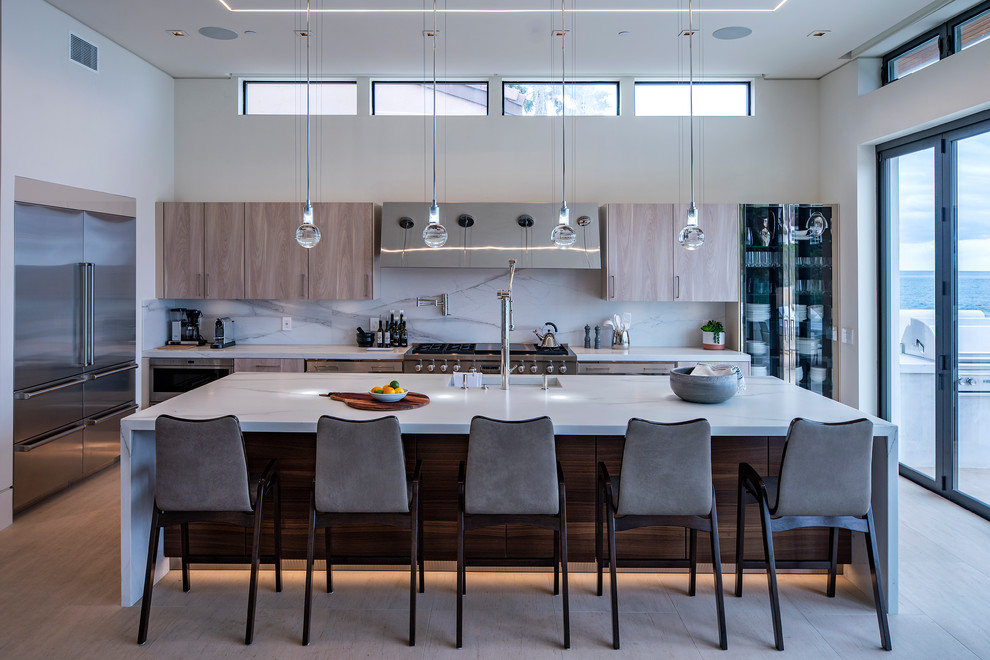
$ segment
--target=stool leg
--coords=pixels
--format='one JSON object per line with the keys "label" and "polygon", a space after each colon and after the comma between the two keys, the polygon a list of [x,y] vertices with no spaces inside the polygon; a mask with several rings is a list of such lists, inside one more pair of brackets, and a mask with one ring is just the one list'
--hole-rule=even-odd
{"label": "stool leg", "polygon": [[182,523],[180,526],[181,550],[181,563],[182,587],[184,593],[190,591],[190,580],[188,556],[189,556],[189,534],[188,523]]}
{"label": "stool leg", "polygon": [[604,486],[600,471],[601,470],[597,470],[597,481],[595,511],[595,554],[597,574],[597,596],[603,596],[603,567],[604,559],[603,555],[602,512],[604,504]]}
{"label": "stool leg", "polygon": [[411,509],[412,517],[410,524],[411,539],[410,558],[410,611],[409,634],[409,646],[415,646],[416,621],[417,568],[419,559],[418,555],[419,541],[419,523],[418,518],[419,508],[417,503]]}
{"label": "stool leg", "polygon": [[464,573],[465,566],[464,547],[464,515],[463,510],[459,510],[457,524],[457,580],[456,589],[457,593],[456,614],[456,648],[462,648],[462,621],[463,617]]}
{"label": "stool leg", "polygon": [[156,504],[152,512],[151,531],[148,545],[149,549],[147,561],[143,596],[140,616],[139,631],[137,642],[141,646],[146,642],[148,629],[154,581],[157,559],[159,536],[159,512]]}
{"label": "stool leg", "polygon": [[273,476],[274,486],[273,496],[274,502],[274,516],[273,520],[274,528],[275,556],[275,572],[276,592],[282,592],[282,549],[281,526],[281,511],[280,480],[277,473]]}
{"label": "stool leg", "polygon": [[743,584],[744,539],[745,529],[745,509],[746,503],[744,485],[742,475],[740,475],[737,492],[737,517],[736,540],[735,571],[735,590],[734,594],[737,598],[742,596]]}
{"label": "stool leg", "polygon": [[781,622],[780,608],[772,535],[772,524],[766,502],[760,501],[760,506],[765,558],[768,578],[768,585],[774,631],[775,643],[777,650],[784,650]]}
{"label": "stool leg", "polygon": [[693,528],[689,530],[689,553],[690,569],[688,594],[691,598],[696,595],[697,569],[697,530]]}
{"label": "stool leg", "polygon": [[419,573],[419,593],[425,593],[425,563],[423,545],[424,547],[424,539],[423,526],[424,528],[422,509],[422,498],[420,497],[417,504],[418,530],[418,551]]}
{"label": "stool leg", "polygon": [[830,564],[827,587],[827,596],[831,598],[835,596],[837,568],[838,544],[838,529],[832,526],[829,530],[830,560]]}
{"label": "stool leg", "polygon": [[560,589],[560,550],[561,536],[558,531],[553,531],[554,551],[554,585],[553,592],[554,596],[559,595]]}
{"label": "stool leg", "polygon": [[302,644],[305,646],[309,644],[310,636],[310,629],[312,605],[312,579],[314,556],[316,516],[315,507],[311,498],[311,505],[309,513],[307,544],[306,579],[305,586],[304,621]]}
{"label": "stool leg", "polygon": [[710,541],[713,560],[713,569],[715,586],[720,649],[727,650],[727,632],[725,618],[724,600],[719,540],[716,507],[713,492],[713,501],[710,519],[711,523]]}
{"label": "stool leg", "polygon": [[250,645],[253,641],[253,637],[257,597],[258,572],[260,560],[260,544],[262,521],[262,498],[257,498],[252,543],[251,570],[249,593],[248,613],[245,637],[245,644]]}
{"label": "stool leg", "polygon": [[880,572],[875,530],[871,508],[867,513],[867,521],[868,529],[866,537],[869,561],[874,593],[875,603],[883,648],[888,651],[892,651],[892,645],[887,616],[882,579]]}
{"label": "stool leg", "polygon": [[332,538],[331,527],[327,526],[324,531],[325,541],[325,557],[326,593],[333,593],[332,559]]}
{"label": "stool leg", "polygon": [[619,627],[617,592],[616,567],[615,530],[614,512],[610,504],[606,504],[607,534],[608,539],[609,555],[610,585],[612,617],[613,641],[613,648],[617,650],[620,648]]}
{"label": "stool leg", "polygon": [[570,649],[570,628],[569,605],[568,579],[567,546],[566,521],[566,513],[561,502],[560,519],[561,517],[560,547],[563,595],[562,593],[563,606],[564,649]]}

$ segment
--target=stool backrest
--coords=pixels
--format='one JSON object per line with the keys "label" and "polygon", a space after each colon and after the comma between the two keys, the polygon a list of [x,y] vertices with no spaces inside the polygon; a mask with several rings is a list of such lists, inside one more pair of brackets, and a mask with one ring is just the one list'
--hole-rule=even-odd
{"label": "stool backrest", "polygon": [[704,419],[675,423],[660,423],[637,419],[628,421],[620,473],[616,513],[620,515],[689,515],[706,516],[712,511],[711,429],[709,422]]}
{"label": "stool backrest", "polygon": [[155,501],[163,511],[252,511],[243,436],[236,417],[231,416],[202,420],[192,420],[160,415],[155,422],[156,482]]}
{"label": "stool backrest", "polygon": [[781,465],[777,503],[772,513],[776,515],[831,516],[864,516],[871,506],[871,476],[873,437],[873,423],[866,419],[837,423],[822,423],[799,418],[792,421],[789,428]]}
{"label": "stool backrest", "polygon": [[477,416],[472,419],[468,447],[465,482],[465,511],[470,514],[557,514],[559,502],[553,423],[548,416],[522,421],[503,421]]}
{"label": "stool backrest", "polygon": [[376,513],[409,512],[409,503],[405,460],[399,424],[395,415],[366,421],[346,420],[324,415],[318,421],[316,444],[316,510],[322,512],[351,513]]}

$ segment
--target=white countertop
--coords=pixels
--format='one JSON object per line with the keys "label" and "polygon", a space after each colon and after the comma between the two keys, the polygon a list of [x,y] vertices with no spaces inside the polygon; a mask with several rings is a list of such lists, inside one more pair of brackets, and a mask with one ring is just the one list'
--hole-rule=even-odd
{"label": "white countertop", "polygon": [[[710,421],[713,435],[785,435],[790,421],[797,416],[823,421],[844,421],[865,416],[862,412],[772,377],[747,377],[748,390],[719,405],[685,403],[670,391],[668,376],[625,376],[567,375],[558,377],[559,386],[545,391],[535,384],[541,377],[514,377],[512,381],[534,385],[513,384],[507,393],[498,387],[465,390],[446,386],[449,376],[434,374],[401,374],[398,379],[407,390],[428,394],[432,401],[423,408],[395,412],[405,433],[467,434],[473,415],[520,420],[549,414],[559,434],[594,435],[623,435],[629,418],[640,417],[656,421],[678,421],[704,417]],[[353,419],[372,419],[386,413],[357,410],[318,394],[334,391],[365,391],[386,381],[387,375],[352,374],[244,373],[234,374],[124,418],[121,433],[125,438],[129,431],[152,430],[159,413],[200,419],[228,414],[236,414],[245,432],[315,432],[318,418],[325,413]],[[879,436],[895,427],[872,416]]]}
{"label": "white countertop", "polygon": [[[370,350],[352,345],[310,345],[236,344],[224,349],[211,349],[207,346],[166,346],[143,351],[143,357],[235,358],[298,358],[352,360],[366,359],[391,360],[401,359],[408,348],[376,349]],[[599,349],[588,349],[571,345],[579,361],[605,361],[616,362],[637,361],[660,362],[695,361],[750,361],[750,354],[726,350],[707,350],[691,347],[635,347],[625,350]]]}

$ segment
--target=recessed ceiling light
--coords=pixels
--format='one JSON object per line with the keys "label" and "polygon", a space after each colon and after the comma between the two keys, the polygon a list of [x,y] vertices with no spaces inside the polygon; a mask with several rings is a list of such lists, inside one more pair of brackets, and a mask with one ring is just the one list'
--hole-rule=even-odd
{"label": "recessed ceiling light", "polygon": [[175,29],[177,30],[167,30],[167,33],[172,35],[173,36],[178,37],[182,37],[186,36],[185,32],[183,30],[179,30]]}
{"label": "recessed ceiling light", "polygon": [[743,38],[748,36],[753,32],[750,28],[739,26],[730,26],[715,30],[713,33],[713,37],[723,40],[733,40]]}
{"label": "recessed ceiling light", "polygon": [[631,32],[627,30],[623,30],[618,32],[618,36],[623,37],[629,36]]}
{"label": "recessed ceiling light", "polygon": [[813,37],[823,37],[828,35],[832,31],[828,30],[815,30],[806,36]]}
{"label": "recessed ceiling light", "polygon": [[204,36],[212,39],[223,40],[229,40],[236,39],[239,35],[235,31],[220,27],[203,27],[199,29],[199,33]]}
{"label": "recessed ceiling light", "polygon": [[255,30],[245,30],[243,34],[248,36],[257,34]]}
{"label": "recessed ceiling light", "polygon": [[695,30],[685,29],[680,32],[678,36],[682,36],[682,37],[695,35],[699,31]]}

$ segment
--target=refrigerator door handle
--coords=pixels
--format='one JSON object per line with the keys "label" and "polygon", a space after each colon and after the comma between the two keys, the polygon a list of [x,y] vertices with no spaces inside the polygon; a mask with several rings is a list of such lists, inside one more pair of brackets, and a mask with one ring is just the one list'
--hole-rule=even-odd
{"label": "refrigerator door handle", "polygon": [[89,312],[89,288],[88,263],[84,262],[77,263],[80,270],[80,278],[82,289],[80,299],[81,300],[79,324],[79,330],[76,334],[76,340],[78,343],[78,358],[80,367],[84,367],[88,366],[88,352],[89,344],[87,334],[88,334]]}
{"label": "refrigerator door handle", "polygon": [[131,363],[127,365],[103,371],[92,373],[86,375],[86,380],[93,381],[101,379],[108,376],[123,372],[137,369],[138,365],[135,363]]}
{"label": "refrigerator door handle", "polygon": [[85,423],[80,422],[75,424],[70,427],[52,434],[45,436],[38,440],[28,443],[14,444],[14,452],[28,452],[41,447],[60,438],[73,434],[85,428]]}
{"label": "refrigerator door handle", "polygon": [[88,418],[84,420],[85,426],[91,426],[99,424],[122,414],[133,412],[140,407],[136,404],[131,404],[121,408],[113,409],[102,415],[94,417]]}
{"label": "refrigerator door handle", "polygon": [[86,366],[93,366],[95,363],[95,265],[92,263],[87,263],[87,272],[88,278],[87,291],[88,295],[87,302],[87,315],[88,315],[86,328],[87,338],[87,349],[88,353]]}
{"label": "refrigerator door handle", "polygon": [[14,392],[14,399],[21,400],[26,400],[31,398],[78,385],[86,381],[86,376],[78,376],[60,382],[56,384],[38,389],[27,389]]}

